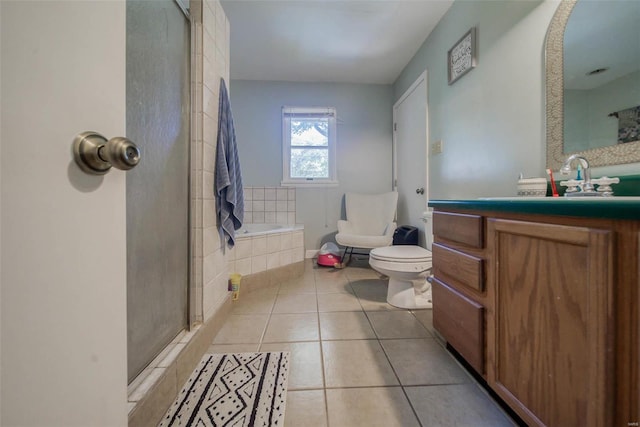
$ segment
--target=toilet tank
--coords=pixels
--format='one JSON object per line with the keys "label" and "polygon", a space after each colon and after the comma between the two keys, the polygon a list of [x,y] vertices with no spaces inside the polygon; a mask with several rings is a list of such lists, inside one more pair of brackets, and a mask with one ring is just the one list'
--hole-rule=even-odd
{"label": "toilet tank", "polygon": [[425,238],[425,243],[426,249],[430,251],[432,250],[433,236],[433,211],[425,211],[422,215],[422,220],[425,224],[424,228]]}

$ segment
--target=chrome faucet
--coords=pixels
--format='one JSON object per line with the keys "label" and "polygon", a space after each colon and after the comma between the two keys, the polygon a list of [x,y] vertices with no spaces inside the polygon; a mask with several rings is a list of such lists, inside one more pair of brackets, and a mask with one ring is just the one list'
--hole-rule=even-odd
{"label": "chrome faucet", "polygon": [[561,168],[560,173],[564,175],[568,175],[571,171],[572,163],[576,160],[578,160],[582,166],[583,170],[583,175],[584,181],[581,187],[583,193],[594,193],[595,191],[591,178],[591,173],[588,161],[582,156],[575,154],[568,157]]}

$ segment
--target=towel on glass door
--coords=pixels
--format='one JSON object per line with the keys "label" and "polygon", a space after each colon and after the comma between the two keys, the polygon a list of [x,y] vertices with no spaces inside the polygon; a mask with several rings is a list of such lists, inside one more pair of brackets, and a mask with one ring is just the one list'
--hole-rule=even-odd
{"label": "towel on glass door", "polygon": [[230,103],[224,79],[220,79],[218,128],[216,160],[216,171],[214,181],[218,220],[220,231],[225,237],[230,248],[234,247],[235,233],[242,225],[244,216],[244,204],[242,180]]}

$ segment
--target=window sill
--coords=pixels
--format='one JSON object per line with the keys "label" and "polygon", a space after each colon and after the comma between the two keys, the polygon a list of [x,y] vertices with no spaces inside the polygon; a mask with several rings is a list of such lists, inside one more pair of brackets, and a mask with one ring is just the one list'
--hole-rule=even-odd
{"label": "window sill", "polygon": [[310,181],[304,180],[284,180],[280,182],[282,187],[304,187],[311,188],[332,187],[336,187],[340,184],[338,181],[328,180],[315,180]]}

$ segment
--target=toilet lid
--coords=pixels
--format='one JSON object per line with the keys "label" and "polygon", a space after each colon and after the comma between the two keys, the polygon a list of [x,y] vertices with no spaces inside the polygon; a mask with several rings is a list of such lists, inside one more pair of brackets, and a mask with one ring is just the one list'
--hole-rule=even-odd
{"label": "toilet lid", "polygon": [[429,251],[419,246],[411,245],[398,245],[394,246],[389,246],[372,249],[370,253],[370,257],[383,261],[404,262],[419,262],[430,261],[432,257],[432,253]]}

